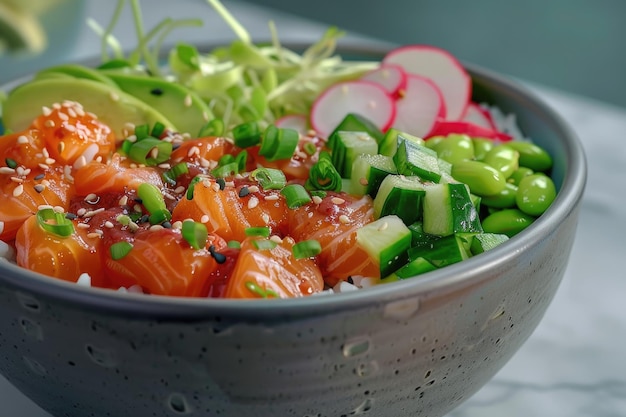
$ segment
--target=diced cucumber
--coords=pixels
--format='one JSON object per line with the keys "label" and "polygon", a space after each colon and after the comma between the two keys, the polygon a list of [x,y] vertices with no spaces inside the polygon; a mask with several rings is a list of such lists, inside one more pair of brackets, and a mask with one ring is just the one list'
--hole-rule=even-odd
{"label": "diced cucumber", "polygon": [[332,135],[334,144],[331,156],[332,162],[335,167],[342,178],[350,178],[353,164],[356,158],[362,154],[368,154],[373,155],[377,154],[378,148],[376,140],[366,132],[362,131],[338,131]]}
{"label": "diced cucumber", "polygon": [[394,128],[388,129],[379,145],[379,153],[383,155],[390,156],[394,156],[397,151],[398,144],[404,140],[409,140],[415,143],[422,145],[424,144],[424,140],[416,136],[398,130]]}
{"label": "diced cucumber", "polygon": [[397,151],[393,158],[399,173],[406,175],[416,175],[427,181],[438,183],[441,178],[441,170],[436,152],[422,145],[420,145],[409,140],[399,140]]}
{"label": "diced cucumber", "polygon": [[352,184],[351,189],[352,193],[358,195],[363,195],[368,194],[374,198],[378,191],[380,184],[386,176],[398,173],[392,158],[388,156],[377,154],[376,155],[362,154],[357,157],[352,166],[351,177]]}
{"label": "diced cucumber", "polygon": [[416,246],[409,249],[408,254],[410,262],[422,257],[438,268],[456,263],[466,259],[470,256],[466,250],[462,239],[455,235],[449,235],[433,241],[431,245]]}
{"label": "diced cucumber", "polygon": [[482,233],[474,236],[470,246],[470,250],[472,255],[476,255],[482,253],[495,247],[503,243],[509,239],[507,235],[502,234],[490,233]]}
{"label": "diced cucumber", "polygon": [[398,269],[407,262],[407,252],[411,243],[411,232],[399,217],[394,215],[390,215],[381,218],[364,226],[357,230],[356,242],[360,246],[367,252],[371,259],[379,265],[381,277],[385,277],[394,271]]}
{"label": "diced cucumber", "polygon": [[333,135],[339,131],[362,131],[366,132],[375,139],[378,144],[383,140],[383,133],[372,121],[356,113],[348,113],[330,134],[327,145],[329,149],[334,149],[334,142]]}
{"label": "diced cucumber", "polygon": [[432,271],[438,268],[426,259],[422,257],[418,257],[383,279],[381,282],[388,282],[400,280],[414,277],[421,274]]}
{"label": "diced cucumber", "polygon": [[424,232],[423,226],[423,222],[421,220],[413,223],[408,226],[409,230],[411,231],[412,237],[412,241],[411,246],[431,246],[432,242],[441,238],[441,236],[428,234],[429,233]]}
{"label": "diced cucumber", "polygon": [[374,200],[374,217],[378,218],[393,214],[401,218],[407,226],[422,218],[422,204],[425,194],[424,185],[417,176],[392,175],[387,175],[381,183],[377,194]]}
{"label": "diced cucumber", "polygon": [[446,236],[459,232],[482,232],[479,216],[465,184],[459,183],[448,183],[444,184],[432,184],[425,186],[426,193],[423,204],[423,223],[424,231],[430,234]]}

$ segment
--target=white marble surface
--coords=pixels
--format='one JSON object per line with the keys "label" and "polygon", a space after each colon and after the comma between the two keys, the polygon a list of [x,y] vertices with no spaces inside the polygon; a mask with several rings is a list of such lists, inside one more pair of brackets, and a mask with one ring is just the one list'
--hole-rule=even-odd
{"label": "white marble surface", "polygon": [[[539,327],[518,353],[484,388],[447,417],[617,417],[626,415],[626,279],[622,270],[624,249],[622,237],[626,231],[626,221],[622,215],[626,201],[625,193],[626,176],[626,110],[535,85],[536,91],[572,126],[581,139],[587,152],[589,167],[588,185],[582,208],[579,229],[570,264],[560,290]],[[230,40],[233,34],[201,1],[179,0],[174,8],[169,0],[153,0],[143,9],[147,28],[160,18],[165,7],[171,17],[201,16],[207,23],[203,29],[177,31],[175,36],[191,41]],[[269,33],[266,23],[270,18],[276,21],[280,35],[285,39],[308,40],[317,38],[323,31],[323,26],[287,15],[272,13],[262,8],[226,0],[227,6],[251,31],[255,37],[266,38]],[[51,417],[18,392],[0,376],[0,414],[13,417]],[[85,58],[98,53],[97,39],[86,27],[70,53],[71,58]],[[88,0],[85,15],[96,17],[105,24],[115,2],[100,2]],[[129,19],[119,23],[129,28]],[[351,40],[364,42],[363,38],[355,36]]]}

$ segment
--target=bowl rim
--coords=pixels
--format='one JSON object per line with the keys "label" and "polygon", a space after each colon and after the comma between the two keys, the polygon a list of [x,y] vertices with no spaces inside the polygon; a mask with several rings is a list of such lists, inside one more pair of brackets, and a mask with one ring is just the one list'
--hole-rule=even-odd
{"label": "bowl rim", "polygon": [[[506,95],[541,117],[545,122],[567,146],[565,174],[556,198],[548,210],[525,230],[502,245],[480,255],[426,274],[418,279],[411,279],[346,293],[329,295],[319,295],[295,299],[282,299],[242,300],[207,298],[193,298],[125,293],[112,290],[87,287],[49,277],[25,269],[6,261],[0,261],[0,283],[4,282],[22,293],[76,307],[85,310],[94,310],[111,315],[130,317],[136,319],[182,320],[199,320],[218,317],[254,320],[281,320],[316,315],[335,314],[339,312],[377,304],[393,302],[415,297],[424,298],[447,294],[467,287],[474,286],[490,278],[499,265],[503,264],[540,242],[548,233],[572,215],[583,196],[587,178],[587,163],[582,144],[577,136],[560,115],[531,89],[513,78],[471,63],[460,61],[472,77],[473,82],[480,81],[488,83],[490,89]],[[379,60],[391,48],[386,46],[370,46],[358,44],[339,44],[337,50],[340,54],[352,54]],[[301,49],[309,44],[285,42],[285,48]],[[79,62],[86,65],[93,65],[99,62],[95,57]],[[24,80],[27,76],[1,86],[1,90]],[[202,51],[220,44],[209,43],[198,46]]]}

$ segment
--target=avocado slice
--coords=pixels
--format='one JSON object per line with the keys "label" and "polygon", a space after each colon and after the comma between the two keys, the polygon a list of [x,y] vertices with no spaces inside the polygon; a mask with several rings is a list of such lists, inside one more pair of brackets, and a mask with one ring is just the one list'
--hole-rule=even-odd
{"label": "avocado slice", "polygon": [[81,103],[86,111],[96,114],[98,118],[111,127],[118,138],[122,138],[124,126],[127,122],[137,125],[147,124],[153,125],[157,122],[161,123],[167,128],[174,130],[174,125],[162,114],[144,102],[122,91],[97,81],[78,78],[52,77],[28,82],[19,86],[10,92],[2,108],[2,116],[6,130],[19,131],[26,129],[41,112],[43,106],[51,107],[55,103],[60,103],[67,99]]}
{"label": "avocado slice", "polygon": [[170,119],[178,132],[197,135],[205,124],[214,117],[207,103],[196,93],[190,89],[180,84],[176,84],[163,79],[143,75],[126,73],[121,71],[106,71],[105,74],[118,85],[121,90],[143,101]]}
{"label": "avocado slice", "polygon": [[108,85],[112,87],[117,87],[116,83],[108,77],[104,75],[97,70],[92,68],[77,64],[63,64],[43,69],[36,74],[35,78],[44,78],[49,75],[56,74],[62,74],[76,78],[87,79],[100,82]]}

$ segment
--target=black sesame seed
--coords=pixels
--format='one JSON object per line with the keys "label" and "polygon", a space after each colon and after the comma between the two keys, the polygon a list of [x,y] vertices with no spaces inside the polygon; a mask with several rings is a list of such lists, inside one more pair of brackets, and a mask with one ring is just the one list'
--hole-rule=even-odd
{"label": "black sesame seed", "polygon": [[223,254],[215,251],[215,247],[214,245],[210,245],[208,250],[211,255],[216,261],[218,264],[222,264],[227,261],[227,257]]}
{"label": "black sesame seed", "polygon": [[71,220],[75,220],[78,216],[76,214],[72,213],[66,213],[65,216],[66,219]]}
{"label": "black sesame seed", "polygon": [[142,215],[139,220],[140,223],[147,223],[149,220],[149,215],[145,214],[146,215]]}
{"label": "black sesame seed", "polygon": [[161,96],[163,94],[163,90],[159,88],[155,88],[150,91],[151,94],[157,96]]}
{"label": "black sesame seed", "polygon": [[240,198],[241,197],[244,197],[250,194],[250,191],[248,187],[246,186],[245,186],[241,188],[238,194]]}
{"label": "black sesame seed", "polygon": [[172,145],[172,149],[173,151],[178,149],[178,147],[179,149],[181,145],[180,143],[176,143]]}
{"label": "black sesame seed", "polygon": [[347,278],[347,282],[350,284],[354,284],[353,278],[350,276]]}
{"label": "black sesame seed", "polygon": [[137,198],[133,198],[133,201],[138,204],[142,204],[143,202],[144,201],[140,198],[136,197]]}
{"label": "black sesame seed", "polygon": [[220,190],[224,190],[226,185],[225,180],[223,178],[219,178],[215,180],[217,181],[216,182],[219,186]]}
{"label": "black sesame seed", "polygon": [[45,178],[45,173],[43,173],[36,175],[34,178],[34,180],[38,181],[39,180],[43,180],[41,179]]}
{"label": "black sesame seed", "polygon": [[167,229],[171,229],[172,227],[172,226],[171,222],[167,221],[166,221],[162,223],[162,227],[166,228]]}

